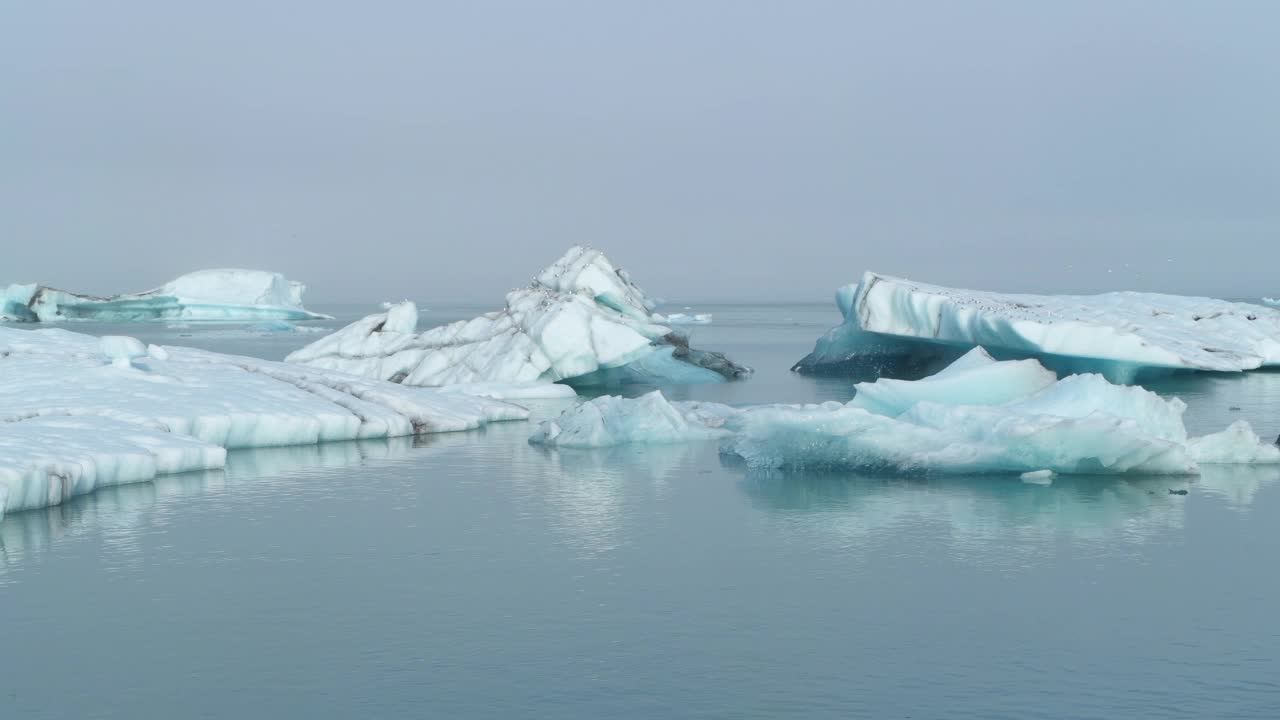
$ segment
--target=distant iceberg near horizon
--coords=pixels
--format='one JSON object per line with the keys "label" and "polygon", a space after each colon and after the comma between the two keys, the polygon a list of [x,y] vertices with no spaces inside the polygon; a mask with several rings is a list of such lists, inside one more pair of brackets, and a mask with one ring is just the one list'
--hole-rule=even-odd
{"label": "distant iceberg near horizon", "polygon": [[709,313],[681,313],[659,314],[655,313],[654,317],[656,321],[669,325],[700,325],[711,324],[713,320],[713,315]]}
{"label": "distant iceberg near horizon", "polygon": [[1034,357],[1061,374],[1097,372],[1114,382],[1133,383],[1143,377],[1178,371],[1238,372],[1280,365],[1280,311],[1258,305],[1208,298],[1137,292],[1114,292],[1088,296],[1009,294],[948,288],[867,272],[858,284],[841,287],[836,299],[845,321],[818,340],[813,351],[792,368],[799,372],[830,375],[895,374],[920,377],[979,345],[1000,358]]}
{"label": "distant iceberg near horizon", "polygon": [[14,284],[0,290],[0,321],[23,322],[101,321],[124,322],[163,320],[224,321],[291,321],[325,319],[330,317],[303,308],[302,297],[307,287],[276,272],[235,269],[211,269],[185,274],[155,289],[143,292],[100,297],[75,293],[37,284]]}
{"label": "distant iceberg near horizon", "polygon": [[670,402],[658,391],[633,399],[608,396],[593,399],[540,424],[530,438],[530,443],[567,448],[596,448],[636,443],[655,444],[720,439],[722,452],[757,468],[826,468],[910,474],[1026,474],[1034,481],[1060,474],[1198,474],[1202,464],[1280,464],[1280,448],[1262,441],[1243,420],[1218,433],[1190,438],[1182,418],[1187,405],[1177,398],[1165,399],[1143,388],[1113,384],[1097,374],[1075,375],[1062,379],[1035,360],[998,361],[977,347],[940,372],[918,381],[884,379],[858,384],[856,397],[846,404],[732,406],[701,402]]}
{"label": "distant iceberg near horizon", "polygon": [[576,245],[538,275],[530,286],[508,292],[504,309],[418,333],[418,309],[408,300],[366,317],[287,356],[287,362],[333,369],[409,385],[445,386],[457,383],[566,383],[577,387],[638,383],[693,383],[720,382],[744,377],[752,372],[721,354],[690,348],[687,336],[670,329],[654,311],[655,303],[600,251]]}

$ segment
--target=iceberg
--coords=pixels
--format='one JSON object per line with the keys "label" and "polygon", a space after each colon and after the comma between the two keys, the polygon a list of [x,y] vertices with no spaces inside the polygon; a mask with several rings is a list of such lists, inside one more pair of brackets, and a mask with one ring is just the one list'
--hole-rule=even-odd
{"label": "iceberg", "polygon": [[0,513],[56,505],[76,496],[104,487],[151,480],[159,475],[222,468],[225,462],[227,450],[189,437],[103,417],[38,417],[24,421],[0,424]]}
{"label": "iceberg", "polygon": [[213,269],[187,274],[150,291],[106,297],[83,295],[35,284],[14,284],[0,291],[0,321],[33,322],[54,322],[70,320],[122,321],[172,320],[241,321],[292,321],[330,318],[304,309],[302,302],[305,285],[287,279],[279,273],[236,269]]}
{"label": "iceberg", "polygon": [[1280,364],[1280,310],[1208,298],[1132,292],[1115,292],[1088,296],[1004,294],[939,287],[867,272],[858,284],[839,289],[836,299],[845,321],[818,340],[813,352],[796,364],[793,370],[818,374],[852,374],[862,371],[906,376],[927,374],[978,345],[1002,358],[1033,357],[1060,374],[1098,372],[1114,382],[1133,383],[1143,376],[1183,370],[1238,372]]}
{"label": "iceberg", "polygon": [[663,315],[658,313],[654,315],[655,320],[670,325],[675,325],[688,324],[692,325],[701,324],[711,324],[713,320],[713,315],[708,313],[672,313]]}
{"label": "iceberg", "polygon": [[0,327],[0,513],[51,504],[100,486],[147,480],[158,474],[220,467],[227,449],[277,446],[467,430],[494,421],[527,419],[529,410],[484,395],[521,395],[527,391],[518,386],[505,391],[499,386],[451,392],[404,386],[327,370],[179,347],[145,346],[134,338],[119,336],[96,337],[58,329],[28,330]]}
{"label": "iceberg", "polygon": [[1033,360],[997,362],[982,348],[975,349],[932,376],[916,381],[885,379],[856,385],[857,393],[847,406],[861,408],[876,414],[897,416],[917,403],[928,401],[972,405],[999,405],[1032,395],[1055,384],[1058,376]]}
{"label": "iceberg", "polygon": [[1188,443],[1189,452],[1196,461],[1203,464],[1269,464],[1280,462],[1280,446],[1263,442],[1245,420],[1235,422],[1226,429],[1220,432],[1191,439]]}
{"label": "iceberg", "polygon": [[289,363],[332,369],[407,385],[444,386],[459,383],[566,383],[577,387],[631,383],[684,383],[719,382],[745,376],[751,371],[718,353],[691,349],[685,336],[662,324],[653,311],[654,303],[600,251],[576,246],[536,277],[530,286],[508,293],[505,309],[417,333],[418,311],[409,300],[391,306],[384,312],[370,315],[287,356]]}
{"label": "iceberg", "polygon": [[671,403],[656,392],[638,399],[596,398],[541,424],[530,439],[535,444],[587,447],[646,442],[676,442],[721,438],[723,453],[743,459],[749,466],[767,468],[831,468],[906,474],[1028,474],[1033,481],[1057,474],[1197,474],[1202,463],[1280,463],[1280,448],[1262,442],[1242,420],[1221,433],[1190,439],[1181,418],[1187,406],[1180,399],[1165,399],[1138,386],[1115,385],[1096,373],[1059,379],[1035,360],[999,361],[977,347],[943,371],[920,381],[887,380],[857,384],[857,396],[847,404],[829,402],[816,405],[765,405],[741,408],[705,403]]}
{"label": "iceberg", "polygon": [[1056,474],[1051,470],[1040,470],[1021,473],[1020,477],[1021,481],[1028,484],[1043,485],[1051,485]]}
{"label": "iceberg", "polygon": [[585,448],[606,447],[634,443],[664,444],[727,436],[730,432],[721,427],[724,419],[735,412],[730,406],[695,402],[672,404],[657,390],[631,400],[615,396],[601,396],[566,410],[560,417],[541,422],[530,438],[531,443],[549,446]]}

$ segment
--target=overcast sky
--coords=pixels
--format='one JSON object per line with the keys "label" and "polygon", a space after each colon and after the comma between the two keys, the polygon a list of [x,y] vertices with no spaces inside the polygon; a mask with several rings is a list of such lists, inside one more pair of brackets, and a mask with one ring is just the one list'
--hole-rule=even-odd
{"label": "overcast sky", "polygon": [[495,303],[576,242],[602,247],[652,294],[674,298],[825,300],[868,268],[936,283],[1007,290],[1141,289],[1245,295],[1280,292],[1280,2],[1258,2],[785,2],[344,2],[0,1],[0,281],[36,281],[97,293],[145,289],[190,269],[225,266],[275,269],[309,284],[311,301],[454,298]]}

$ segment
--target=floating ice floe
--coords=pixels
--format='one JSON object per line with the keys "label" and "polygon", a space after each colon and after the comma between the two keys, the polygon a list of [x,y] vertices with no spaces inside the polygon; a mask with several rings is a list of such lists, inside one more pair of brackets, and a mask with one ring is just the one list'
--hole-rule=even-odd
{"label": "floating ice floe", "polygon": [[34,284],[16,284],[0,290],[0,320],[27,322],[50,322],[71,320],[124,321],[171,320],[299,320],[322,319],[329,317],[306,310],[301,303],[305,285],[287,279],[279,273],[251,270],[218,269],[192,272],[147,292],[103,297],[83,295]]}
{"label": "floating ice floe", "polygon": [[1059,380],[1034,360],[996,361],[978,347],[945,370],[920,381],[882,380],[857,385],[858,395],[848,404],[829,402],[818,405],[765,405],[739,409],[708,403],[671,403],[655,392],[638,399],[597,398],[540,425],[530,442],[575,447],[723,438],[722,450],[757,467],[823,467],[910,473],[1032,473],[1031,479],[1052,478],[1047,474],[1198,473],[1200,463],[1279,463],[1280,448],[1262,442],[1242,420],[1220,433],[1189,439],[1182,418],[1186,405],[1176,398],[1167,400],[1140,387],[1116,385],[1096,374],[1076,375]]}
{"label": "floating ice floe", "polygon": [[560,417],[542,422],[535,430],[529,441],[535,444],[565,447],[605,447],[638,442],[653,444],[676,443],[699,439],[724,437],[730,434],[722,425],[723,419],[737,412],[728,406],[709,403],[688,402],[673,404],[667,401],[660,392],[654,391],[638,398],[630,399],[613,396],[599,397],[566,410]]}
{"label": "floating ice floe", "polygon": [[178,347],[144,346],[134,338],[111,336],[101,338],[60,330],[22,330],[0,327],[0,512],[54,504],[96,487],[151,479],[155,474],[220,467],[225,448],[262,447],[467,430],[491,421],[526,419],[528,410],[487,396],[521,396],[523,387],[456,388],[451,392],[403,386],[322,369]]}
{"label": "floating ice floe", "polygon": [[1262,298],[1262,302],[1268,305],[1275,306],[1280,306],[1280,298],[1266,297]]}
{"label": "floating ice floe", "polygon": [[1140,375],[1181,370],[1236,372],[1280,364],[1280,311],[1256,305],[1207,298],[1132,292],[1117,292],[1088,296],[1004,294],[932,286],[868,272],[857,285],[842,287],[836,298],[845,322],[819,339],[813,352],[795,365],[794,370],[823,374],[856,374],[861,371],[911,374],[932,369],[978,345],[1002,357],[1035,357],[1058,373],[1098,372],[1115,382],[1133,383]]}
{"label": "floating ice floe", "polygon": [[1031,471],[1021,473],[1020,478],[1024,483],[1042,485],[1051,485],[1056,475],[1053,470],[1044,469],[1042,470]]}
{"label": "floating ice floe", "polygon": [[684,336],[663,325],[646,295],[599,251],[576,246],[537,276],[531,286],[508,293],[505,309],[417,333],[417,306],[407,301],[390,306],[385,312],[368,316],[287,356],[287,362],[338,370],[408,385],[443,386],[459,383],[496,382],[549,383],[559,381],[578,386],[642,382],[694,383],[723,381],[744,376],[751,371],[720,354],[692,349]]}
{"label": "floating ice floe", "polygon": [[656,321],[670,325],[693,324],[711,324],[713,320],[713,315],[708,313],[672,313],[668,314],[655,314],[654,318]]}

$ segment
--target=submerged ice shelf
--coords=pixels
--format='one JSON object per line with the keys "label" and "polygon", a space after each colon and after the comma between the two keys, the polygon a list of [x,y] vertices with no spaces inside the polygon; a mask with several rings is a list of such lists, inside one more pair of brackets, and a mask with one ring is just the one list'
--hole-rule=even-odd
{"label": "submerged ice shelf", "polygon": [[100,486],[148,480],[157,474],[220,467],[227,448],[261,447],[466,430],[491,421],[526,419],[528,410],[491,397],[523,394],[524,387],[464,386],[445,391],[408,387],[327,370],[178,347],[144,346],[134,338],[114,336],[101,338],[60,330],[24,330],[0,327],[0,513],[57,503]]}
{"label": "submerged ice shelf", "polygon": [[370,315],[287,356],[289,362],[338,370],[409,385],[432,386],[482,382],[566,383],[583,386],[636,382],[696,383],[716,382],[743,377],[751,371],[720,354],[690,348],[686,337],[663,325],[653,311],[654,303],[599,251],[576,246],[536,277],[531,286],[509,292],[503,310],[417,333],[418,313],[415,305],[408,301],[391,306],[386,312]]}
{"label": "submerged ice shelf", "polygon": [[305,285],[287,279],[279,273],[252,270],[216,269],[189,273],[150,291],[102,298],[73,293],[37,284],[16,284],[0,290],[0,321],[33,322],[52,322],[72,320],[122,321],[173,320],[262,320],[267,321],[325,319],[329,317],[306,310],[301,303]]}
{"label": "submerged ice shelf", "polygon": [[867,272],[859,283],[841,288],[836,299],[845,321],[819,339],[813,352],[796,364],[795,370],[820,374],[855,374],[861,369],[909,373],[933,368],[979,345],[1003,357],[1035,357],[1059,373],[1098,372],[1115,382],[1132,383],[1144,374],[1183,370],[1237,372],[1280,364],[1280,310],[1208,298],[1132,292],[1117,292],[1088,296],[1056,296],[983,292],[933,286]]}
{"label": "submerged ice shelf", "polygon": [[658,391],[636,399],[600,397],[539,425],[530,442],[552,446],[584,447],[721,438],[723,451],[757,467],[827,467],[903,473],[1032,473],[1033,480],[1058,474],[1195,474],[1203,463],[1280,463],[1280,447],[1262,442],[1243,420],[1216,434],[1189,438],[1181,417],[1187,405],[1175,398],[1167,400],[1140,387],[1117,385],[1096,374],[1070,376],[1061,380],[1034,360],[998,361],[977,347],[944,370],[920,381],[887,380],[858,384],[856,397],[847,404],[769,405],[740,408],[708,403],[668,402]]}

